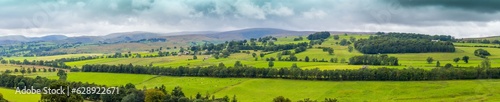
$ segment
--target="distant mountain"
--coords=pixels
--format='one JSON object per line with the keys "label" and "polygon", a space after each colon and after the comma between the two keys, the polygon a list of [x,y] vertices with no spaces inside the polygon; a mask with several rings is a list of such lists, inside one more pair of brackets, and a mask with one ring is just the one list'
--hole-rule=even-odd
{"label": "distant mountain", "polygon": [[272,28],[252,28],[248,29],[245,29],[229,31],[215,33],[209,34],[207,36],[220,39],[229,39],[233,40],[244,39],[256,38],[268,36],[289,36],[306,35],[314,32],[312,31],[295,31],[287,30]]}
{"label": "distant mountain", "polygon": [[49,35],[47,36],[40,37],[36,38],[38,37],[30,38],[30,41],[54,41],[67,39],[69,37],[62,35]]}
{"label": "distant mountain", "polygon": [[[317,31],[296,31],[280,29],[272,28],[250,28],[246,29],[227,31],[220,32],[214,31],[195,31],[185,32],[163,33],[157,33],[140,31],[128,32],[112,33],[107,35],[101,36],[87,36],[69,37],[62,35],[51,35],[40,37],[27,37],[20,35],[0,36],[0,44],[9,44],[22,42],[39,41],[48,41],[56,43],[76,43],[78,42],[85,43],[106,42],[111,43],[109,42],[135,41],[143,39],[154,38],[166,38],[167,40],[187,42],[208,41],[215,41],[217,42],[231,40],[237,40],[255,38],[263,37],[268,36],[274,36],[278,37],[283,36],[297,36],[308,35]],[[351,32],[329,31],[334,34],[353,33],[368,33],[366,32]]]}
{"label": "distant mountain", "polygon": [[106,41],[110,42],[125,41],[134,41],[144,39],[152,38],[156,38],[161,37],[161,34],[157,33],[148,32],[136,31],[134,32],[128,32],[114,33],[106,35],[101,37],[102,38]]}

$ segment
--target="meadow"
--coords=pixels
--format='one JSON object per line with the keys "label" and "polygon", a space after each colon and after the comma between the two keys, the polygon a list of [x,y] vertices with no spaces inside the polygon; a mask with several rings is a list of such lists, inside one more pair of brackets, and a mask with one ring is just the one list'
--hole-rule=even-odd
{"label": "meadow", "polygon": [[[256,53],[258,57],[260,53],[266,53],[264,57],[253,58],[251,54],[241,53],[235,53],[227,58],[216,59],[207,55],[198,55],[198,60],[191,60],[193,57],[189,55],[146,58],[110,58],[87,60],[83,61],[69,62],[65,64],[78,67],[86,64],[127,64],[132,63],[138,65],[148,65],[169,67],[186,66],[192,67],[201,66],[218,65],[219,63],[223,63],[227,66],[232,66],[236,61],[240,61],[245,65],[260,67],[268,67],[268,62],[264,59],[273,57],[277,59],[278,52],[272,52],[250,51],[252,53]],[[466,67],[476,67],[481,63],[482,58],[475,56],[473,51],[482,47],[456,47],[456,52],[448,53],[439,52],[427,53],[407,53],[389,54],[387,55],[397,57],[401,66],[367,66],[370,68],[378,68],[382,67],[401,68],[415,67],[422,68],[434,68],[439,60],[442,66],[448,63],[452,64],[453,66]],[[312,60],[314,58],[321,60],[323,59],[328,61],[332,58],[337,58],[339,62],[343,59],[347,60],[351,57],[363,54],[355,50],[351,52],[348,51],[348,46],[341,46],[337,44],[341,39],[349,39],[353,37],[357,39],[366,39],[371,35],[363,34],[355,34],[353,35],[340,35],[340,40],[334,40],[332,36],[320,45],[316,45],[309,49],[303,52],[295,54],[299,60],[308,57]],[[330,70],[333,69],[353,69],[362,68],[362,65],[349,65],[346,63],[315,62],[295,61],[297,62],[285,61],[274,61],[274,68],[289,67],[294,63],[303,68],[317,68]],[[491,60],[492,66],[496,67],[500,66],[500,49],[496,48],[481,48],[489,51],[492,55],[488,57]],[[309,42],[309,40],[305,39],[301,41],[292,41],[299,36],[290,36],[288,37],[280,37],[276,43],[281,44],[305,42]],[[469,63],[466,63],[461,60],[457,63],[453,62],[453,58],[461,58],[464,56],[469,56],[470,58]],[[329,54],[316,47],[329,47],[334,49],[334,55]],[[153,55],[158,54],[155,52],[151,53],[147,52],[141,52],[141,55]],[[426,61],[427,57],[432,57],[435,61],[430,64]],[[288,55],[283,55],[283,57],[288,57]],[[201,60],[204,58],[209,58],[206,60]]]}
{"label": "meadow", "polygon": [[[114,86],[119,85],[123,85],[127,83],[134,83],[136,87],[141,89],[144,87],[149,88],[158,87],[164,84],[170,90],[177,86],[181,86],[186,95],[193,96],[198,92],[202,94],[208,93],[221,97],[226,95],[231,96],[236,95],[239,101],[246,102],[252,101],[257,102],[269,101],[273,98],[280,95],[294,100],[309,98],[316,100],[321,100],[325,98],[337,98],[340,102],[358,101],[413,101],[500,101],[500,85],[500,80],[495,79],[489,80],[461,80],[439,81],[313,81],[297,80],[275,79],[263,79],[257,78],[253,79],[245,78],[219,78],[197,77],[179,77],[163,76],[147,75],[127,74],[105,73],[87,73],[77,72],[68,74],[68,81],[79,81]],[[57,76],[48,76],[48,77],[56,80]],[[4,93],[7,91],[0,91]]]}
{"label": "meadow", "polygon": [[36,101],[40,100],[41,96],[40,94],[15,94],[16,91],[13,89],[9,89],[0,87],[0,93],[2,93],[3,97],[10,102],[38,102]]}

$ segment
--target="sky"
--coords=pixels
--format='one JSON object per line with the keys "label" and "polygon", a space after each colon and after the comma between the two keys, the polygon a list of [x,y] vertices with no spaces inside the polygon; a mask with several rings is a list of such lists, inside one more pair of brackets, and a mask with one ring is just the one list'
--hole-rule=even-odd
{"label": "sky", "polygon": [[451,35],[458,38],[473,37],[500,36],[500,0],[0,0],[0,35],[20,35],[29,36],[60,35],[75,36],[104,35],[119,32],[142,31],[164,33],[190,31],[224,31],[251,28],[275,28],[299,31],[323,31],[384,32],[405,32],[446,35]]}

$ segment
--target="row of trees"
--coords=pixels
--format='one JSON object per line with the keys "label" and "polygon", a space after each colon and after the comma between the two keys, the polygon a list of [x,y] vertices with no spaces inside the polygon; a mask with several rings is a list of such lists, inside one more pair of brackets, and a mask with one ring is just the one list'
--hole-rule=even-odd
{"label": "row of trees", "polygon": [[350,58],[349,59],[349,64],[352,65],[382,65],[397,66],[399,65],[398,60],[398,58],[394,57],[388,57],[388,56],[384,54],[385,55],[370,55],[354,56]]}
{"label": "row of trees", "polygon": [[81,68],[83,72],[98,72],[121,73],[146,74],[174,76],[189,76],[212,77],[236,77],[259,78],[278,78],[291,79],[314,80],[330,80],[334,81],[345,80],[385,80],[402,81],[425,80],[441,80],[464,79],[473,79],[500,78],[500,68],[491,68],[487,67],[473,68],[437,68],[429,70],[414,68],[397,69],[389,68],[365,69],[367,68],[359,69],[343,69],[331,70],[307,69],[303,69],[293,66],[290,68],[258,68],[250,66],[246,66],[242,65],[234,67],[227,67],[221,63],[217,66],[199,67],[190,68],[181,66],[179,67],[164,67],[152,66],[154,67],[128,64],[130,65],[85,65]]}
{"label": "row of trees", "polygon": [[437,41],[433,39],[429,35],[411,34],[401,33],[403,34],[399,34],[395,33],[397,34],[381,35],[372,37],[368,39],[361,39],[355,42],[354,45],[355,49],[363,53],[367,54],[390,53],[411,53],[434,52],[454,52],[455,48],[452,42],[446,40],[450,40],[447,37],[443,38],[439,37],[435,39],[443,39],[443,41]]}
{"label": "row of trees", "polygon": [[327,39],[329,36],[330,38],[330,32],[325,31],[323,32],[316,32],[312,34],[308,35],[307,39],[312,40]]}
{"label": "row of trees", "polygon": [[480,39],[461,39],[458,41],[455,42],[468,43],[477,43],[492,44],[500,44],[500,40],[494,40]]}

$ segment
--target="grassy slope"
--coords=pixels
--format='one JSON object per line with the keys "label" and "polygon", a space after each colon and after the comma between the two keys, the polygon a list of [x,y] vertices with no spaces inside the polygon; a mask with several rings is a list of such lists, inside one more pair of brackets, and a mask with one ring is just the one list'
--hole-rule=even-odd
{"label": "grassy slope", "polygon": [[[204,61],[200,60],[208,55],[199,55],[197,60],[187,60],[192,58],[192,56],[173,56],[157,58],[143,58],[139,59],[135,58],[100,59],[72,62],[65,63],[68,65],[73,66],[80,66],[86,64],[127,64],[131,63],[141,65],[148,65],[151,63],[156,66],[201,66],[216,65],[221,62],[228,66],[233,65],[236,60],[238,60],[247,65],[259,67],[268,67],[268,63],[263,59],[271,57],[276,57],[278,53],[272,53],[268,54],[263,58],[259,57],[257,61],[250,54],[236,53],[227,58],[215,59],[212,57]],[[428,57],[433,57],[435,61],[439,61],[443,67],[446,63],[450,63],[455,66],[457,65],[465,67],[475,66],[479,65],[482,59],[473,55],[474,50],[479,48],[477,47],[456,47],[457,51],[453,53],[413,53],[393,54],[389,54],[389,56],[394,56],[399,58],[400,63],[403,66],[389,66],[396,68],[403,68],[411,66],[413,67],[432,68],[435,66],[435,62],[431,64],[427,64],[426,59]],[[340,35],[340,40],[334,40],[333,37],[328,38],[322,45],[316,45],[313,47],[330,47],[335,50],[334,55],[330,55],[326,52],[324,52],[320,49],[313,48],[301,53],[295,55],[300,59],[304,59],[307,55],[311,59],[313,58],[329,60],[331,58],[338,58],[338,60],[344,59],[348,60],[350,57],[363,54],[355,50],[352,52],[347,52],[347,47],[334,44],[342,39],[348,39],[352,36],[359,40],[361,38],[366,39],[371,35],[350,35],[348,36]],[[350,69],[361,68],[361,65],[348,65],[344,63],[334,63],[312,62],[293,62],[275,61],[275,67],[288,67],[295,63],[297,63],[299,67],[308,68],[333,69]],[[500,66],[500,49],[494,48],[484,48],[493,54],[489,57],[492,61],[492,66]],[[274,43],[279,44],[309,42],[307,39],[300,41],[292,41],[297,36],[292,36],[290,37],[281,37]],[[464,56],[466,55],[470,57],[470,63],[464,63],[462,60],[458,63],[453,62],[451,59]],[[383,67],[388,67],[386,66],[368,66],[372,68]],[[151,53],[143,52],[142,55],[150,54],[153,55],[157,53]],[[260,54],[262,52],[258,51],[254,53]],[[283,57],[288,57],[288,55],[284,55]]]}
{"label": "grassy slope", "polygon": [[[214,93],[219,97],[226,95],[231,96],[236,94],[239,100],[244,102],[251,101],[261,102],[271,100],[275,97],[281,95],[296,100],[306,98],[321,100],[328,97],[332,98],[336,98],[342,101],[500,101],[500,86],[498,86],[500,80],[463,80],[441,81],[343,81],[339,82],[327,81],[313,81],[295,80],[273,79],[259,79],[237,78],[218,78],[196,77],[175,77],[163,76],[154,78],[154,75],[113,74],[111,73],[71,73],[67,76],[69,81],[95,82],[96,84],[117,85],[123,85],[129,82],[136,84],[136,88],[143,88],[143,86],[150,88],[157,86],[166,85],[169,90],[176,86],[182,86],[187,95],[194,95],[198,92],[203,94],[207,93]],[[118,79],[128,79],[126,80],[116,80]]]}
{"label": "grassy slope", "polygon": [[3,97],[9,101],[10,102],[37,102],[40,98],[41,100],[41,95],[39,94],[15,94],[16,91],[13,89],[9,89],[0,87],[0,93],[2,93]]}
{"label": "grassy slope", "polygon": [[91,56],[95,55],[99,56],[104,54],[66,54],[68,55],[63,55],[49,56],[33,57],[4,57],[4,59],[9,60],[17,60],[24,61],[22,60],[27,59],[28,61],[39,60],[53,60],[63,58],[79,57],[84,56]]}

